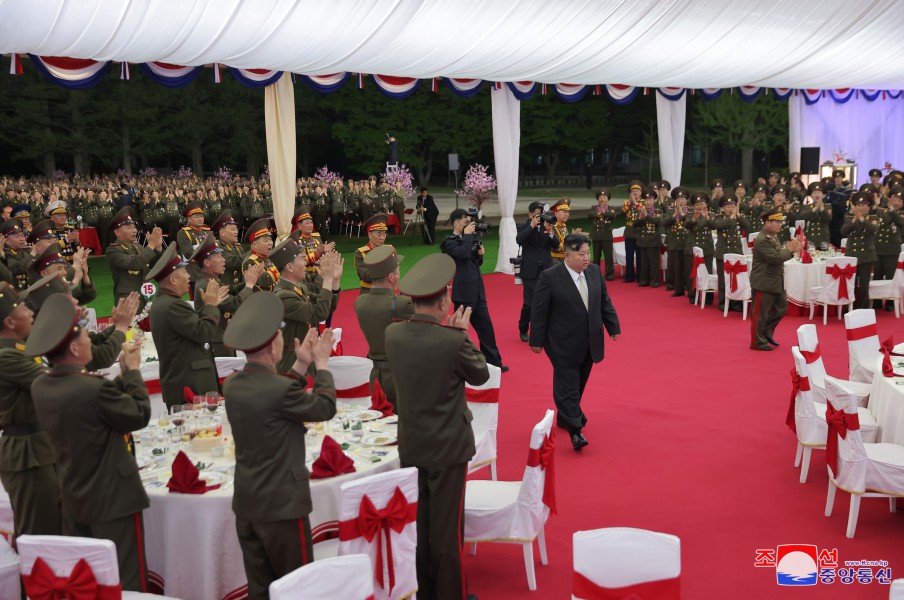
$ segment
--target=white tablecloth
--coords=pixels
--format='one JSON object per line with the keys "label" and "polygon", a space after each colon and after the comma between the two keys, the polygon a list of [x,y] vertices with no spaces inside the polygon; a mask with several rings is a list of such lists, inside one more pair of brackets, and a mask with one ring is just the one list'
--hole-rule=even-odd
{"label": "white tablecloth", "polygon": [[[232,485],[200,495],[170,494],[165,486],[149,489],[150,507],[144,511],[147,560],[152,577],[162,577],[166,595],[186,600],[220,600],[246,585],[242,555],[235,529],[235,517],[231,507],[233,490]],[[398,451],[396,445],[376,449],[388,452],[378,464],[356,458],[356,472],[328,479],[310,480],[313,510],[310,516],[312,530],[329,529],[338,519],[339,487],[347,481],[399,468]],[[212,463],[218,467],[234,466],[234,459],[230,457],[216,458],[209,452],[188,452],[193,462]],[[159,481],[166,481],[170,471],[161,468]],[[152,444],[143,432],[140,445]],[[318,441],[313,447],[319,449]]]}
{"label": "white tablecloth", "polygon": [[[816,261],[806,264],[802,263],[795,259],[784,262],[784,282],[787,298],[790,304],[808,307],[810,299],[810,289],[821,285],[826,263],[822,261]],[[752,257],[748,257],[748,263],[752,265]]]}
{"label": "white tablecloth", "polygon": [[[894,443],[904,445],[904,377],[887,378],[882,373],[882,358],[877,360],[868,407],[875,418],[879,426],[877,441],[885,443]],[[904,374],[904,357],[893,357],[892,360],[896,373]],[[902,352],[903,343],[895,351]]]}

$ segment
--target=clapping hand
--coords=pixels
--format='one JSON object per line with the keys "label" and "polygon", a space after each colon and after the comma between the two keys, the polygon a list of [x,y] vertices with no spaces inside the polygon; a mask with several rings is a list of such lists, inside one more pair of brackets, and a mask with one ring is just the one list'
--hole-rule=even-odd
{"label": "clapping hand", "polygon": [[314,364],[316,369],[320,370],[328,368],[328,359],[332,353],[333,343],[333,332],[331,328],[326,328],[315,341],[312,348]]}
{"label": "clapping hand", "polygon": [[147,241],[147,245],[151,248],[155,250],[160,250],[162,246],[163,236],[162,230],[158,227],[154,227],[154,228],[146,237]]}
{"label": "clapping hand", "polygon": [[460,306],[452,315],[447,318],[446,325],[450,327],[458,328],[467,331],[470,321],[472,309],[470,307]]}
{"label": "clapping hand", "polygon": [[124,332],[128,330],[137,312],[139,305],[140,296],[138,292],[131,292],[128,296],[121,298],[111,312],[111,321],[117,330]]}
{"label": "clapping hand", "polygon": [[71,243],[80,241],[79,240],[79,233],[77,230],[73,230],[66,234],[67,241]]}
{"label": "clapping hand", "polygon": [[797,239],[795,238],[796,239],[792,239],[786,244],[786,248],[792,253],[797,251],[799,247],[799,243]]}
{"label": "clapping hand", "polygon": [[215,280],[210,280],[204,290],[199,293],[203,304],[217,306],[228,298],[229,289],[224,286],[220,286]]}
{"label": "clapping hand", "polygon": [[244,283],[247,288],[254,288],[264,271],[265,265],[262,261],[249,266],[244,273]]}
{"label": "clapping hand", "polygon": [[140,369],[141,361],[141,350],[143,338],[139,335],[136,335],[131,342],[125,342],[122,346],[122,353],[119,362],[122,372]]}

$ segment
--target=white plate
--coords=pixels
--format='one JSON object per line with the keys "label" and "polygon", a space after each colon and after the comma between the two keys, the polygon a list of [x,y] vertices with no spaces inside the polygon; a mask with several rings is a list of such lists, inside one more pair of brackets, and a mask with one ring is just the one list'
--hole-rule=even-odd
{"label": "white plate", "polygon": [[354,416],[362,421],[371,421],[379,419],[383,416],[381,412],[376,410],[364,410]]}
{"label": "white plate", "polygon": [[386,425],[394,425],[398,424],[398,415],[393,415],[378,419],[377,420],[378,423]]}
{"label": "white plate", "polygon": [[199,479],[203,480],[207,486],[212,486],[225,483],[227,479],[224,474],[212,471],[201,471],[199,474]]}
{"label": "white plate", "polygon": [[377,446],[388,446],[397,443],[397,436],[386,433],[378,433],[364,436],[362,439],[362,443],[366,445]]}

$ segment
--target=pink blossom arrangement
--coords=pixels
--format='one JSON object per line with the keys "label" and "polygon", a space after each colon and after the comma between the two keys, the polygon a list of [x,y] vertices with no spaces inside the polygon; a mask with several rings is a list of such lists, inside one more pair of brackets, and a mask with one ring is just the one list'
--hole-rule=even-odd
{"label": "pink blossom arrangement", "polygon": [[174,174],[175,177],[183,179],[189,179],[194,176],[193,172],[191,168],[184,165],[181,165]]}
{"label": "pink blossom arrangement", "polygon": [[335,180],[342,180],[342,175],[338,173],[330,171],[326,164],[314,172],[314,178],[320,183],[325,186],[330,186]]}
{"label": "pink blossom arrangement", "polygon": [[388,183],[391,189],[395,189],[396,182],[401,182],[402,190],[406,199],[410,198],[414,195],[413,176],[408,167],[403,164],[399,164],[397,168],[391,169],[387,168],[386,172],[382,174],[383,179]]}
{"label": "pink blossom arrangement", "polygon": [[232,174],[229,168],[225,166],[221,166],[215,173],[215,178],[220,180],[224,183],[229,180]]}
{"label": "pink blossom arrangement", "polygon": [[157,177],[157,170],[153,167],[149,167],[139,170],[139,175],[143,177]]}
{"label": "pink blossom arrangement", "polygon": [[484,203],[492,199],[493,193],[497,186],[495,178],[487,172],[488,167],[484,165],[474,164],[467,170],[464,180],[464,186],[462,190],[457,190],[458,194],[466,197],[471,204],[479,211]]}
{"label": "pink blossom arrangement", "polygon": [[66,180],[69,178],[69,174],[65,170],[57,169],[53,171],[53,179],[58,180]]}
{"label": "pink blossom arrangement", "polygon": [[118,168],[116,172],[116,176],[120,179],[128,177],[129,175],[126,170],[126,169],[122,168]]}

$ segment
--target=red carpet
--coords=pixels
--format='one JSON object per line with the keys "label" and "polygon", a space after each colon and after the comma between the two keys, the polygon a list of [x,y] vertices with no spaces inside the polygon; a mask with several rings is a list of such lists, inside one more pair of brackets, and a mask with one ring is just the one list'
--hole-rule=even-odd
{"label": "red carpet", "polygon": [[[686,298],[673,298],[663,289],[642,288],[616,280],[609,285],[624,335],[616,342],[606,341],[606,359],[594,367],[582,404],[590,422],[584,432],[591,445],[575,454],[564,435],[559,435],[556,459],[558,514],[550,516],[546,529],[550,565],[536,567],[538,590],[528,591],[520,545],[482,544],[466,564],[471,591],[484,600],[570,598],[572,568],[571,537],[573,531],[613,526],[631,526],[674,534],[682,540],[682,596],[687,599],[746,598],[888,598],[888,587],[877,583],[821,584],[804,589],[777,586],[774,568],[754,568],[755,550],[785,544],[815,544],[820,550],[837,548],[839,561],[886,560],[894,577],[904,577],[904,512],[889,513],[887,500],[863,499],[855,540],[844,537],[850,496],[839,491],[832,517],[824,517],[827,482],[823,451],[814,451],[808,482],[800,485],[793,463],[796,439],[784,424],[789,395],[790,347],[796,343],[796,329],[807,317],[786,316],[775,334],[782,347],[770,353],[748,351],[750,327],[738,314],[690,306]],[[517,322],[522,290],[506,275],[485,276],[490,307],[503,360],[512,370],[503,375],[498,438],[500,480],[517,480],[523,474],[530,428],[552,407],[550,366],[545,355],[535,355],[518,339]],[[829,374],[847,379],[847,349],[843,325],[831,314],[827,327],[818,322],[821,349]],[[342,328],[345,354],[364,355],[367,349],[352,309],[355,292],[345,292],[333,325]],[[880,339],[894,332],[898,341],[904,340],[904,322],[881,310],[878,317]]]}

